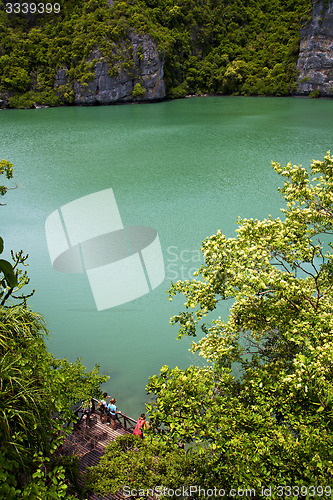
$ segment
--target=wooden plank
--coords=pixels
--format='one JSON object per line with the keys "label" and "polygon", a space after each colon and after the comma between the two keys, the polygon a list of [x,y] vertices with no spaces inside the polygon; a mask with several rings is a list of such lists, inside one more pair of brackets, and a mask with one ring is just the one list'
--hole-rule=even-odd
{"label": "wooden plank", "polygon": [[[87,421],[87,417],[85,414],[76,426],[72,434],[66,438],[63,447],[63,453],[66,455],[74,455],[79,457],[79,467],[82,474],[80,483],[83,487],[84,481],[84,474],[87,467],[94,466],[98,464],[102,455],[104,454],[106,446],[112,441],[116,439],[118,436],[132,434],[133,428],[123,428],[119,420],[115,424],[115,429],[113,430],[110,424],[100,422],[100,413],[94,412]],[[122,494],[113,495],[111,494],[101,497],[95,494],[90,494],[87,500],[122,500]],[[133,427],[135,421],[125,416]]]}

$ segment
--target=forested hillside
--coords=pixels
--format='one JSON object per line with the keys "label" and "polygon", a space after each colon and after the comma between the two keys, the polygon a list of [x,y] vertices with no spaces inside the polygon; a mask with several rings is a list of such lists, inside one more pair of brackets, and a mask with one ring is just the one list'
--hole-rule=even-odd
{"label": "forested hillside", "polygon": [[[4,3],[0,12],[0,95],[2,106],[29,107],[34,103],[53,105],[74,103],[74,81],[84,86],[95,77],[95,63],[92,54],[95,49],[107,60],[110,77],[126,70],[133,78],[137,77],[129,33],[147,34],[157,45],[157,49],[164,65],[164,77],[167,97],[179,97],[199,93],[258,95],[288,95],[295,90],[300,26],[311,16],[311,0],[133,0],[129,2],[107,0],[61,0],[43,5],[56,6],[51,13],[38,13],[39,3],[35,3],[37,12],[23,13],[25,3],[15,10]],[[60,68],[66,71],[66,83],[60,82],[56,75]]]}

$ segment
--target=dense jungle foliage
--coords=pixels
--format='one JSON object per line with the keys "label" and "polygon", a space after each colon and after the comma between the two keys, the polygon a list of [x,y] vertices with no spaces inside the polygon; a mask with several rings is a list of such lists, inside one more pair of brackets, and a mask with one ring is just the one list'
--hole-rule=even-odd
{"label": "dense jungle foliage", "polygon": [[[3,105],[8,104],[13,107],[31,107],[33,103],[53,105],[68,104],[74,100],[73,84],[76,79],[81,85],[94,78],[94,63],[91,59],[92,52],[97,48],[109,62],[109,74],[115,76],[122,71],[135,74],[132,49],[128,36],[131,31],[149,35],[157,44],[160,53],[164,59],[164,76],[168,97],[182,97],[188,94],[204,93],[254,95],[288,95],[295,90],[300,27],[311,16],[311,0],[305,0],[134,0],[130,2],[98,0],[59,0],[60,12],[47,14],[6,13],[6,1],[0,9],[0,96]],[[56,68],[66,68],[68,84],[57,86]]]}

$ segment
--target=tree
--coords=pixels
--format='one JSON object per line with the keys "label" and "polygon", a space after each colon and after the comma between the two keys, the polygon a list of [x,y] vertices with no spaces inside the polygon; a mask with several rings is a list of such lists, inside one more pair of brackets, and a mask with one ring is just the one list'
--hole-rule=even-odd
{"label": "tree", "polygon": [[[45,339],[48,335],[43,318],[25,307],[16,306],[9,308],[0,308],[0,430],[2,438],[0,445],[0,461],[3,471],[0,482],[0,498],[21,498],[38,499],[71,497],[67,496],[68,480],[65,473],[65,466],[71,465],[65,457],[64,461],[55,457],[54,453],[73,429],[72,423],[76,423],[76,418],[71,409],[76,402],[89,400],[92,396],[99,396],[101,383],[105,382],[108,377],[99,375],[99,365],[92,372],[86,372],[79,359],[74,363],[70,363],[65,359],[56,359],[46,350]],[[75,465],[75,457],[71,462]]]}
{"label": "tree", "polygon": [[[22,250],[17,253],[11,251],[11,255],[13,263],[3,259],[0,259],[0,273],[3,275],[0,278],[0,306],[10,307],[12,305],[7,303],[9,298],[21,301],[16,304],[26,304],[26,300],[33,295],[34,290],[28,294],[22,294],[19,296],[16,295],[22,287],[28,284],[30,280],[26,272],[22,271],[19,266],[21,265],[26,266],[28,255],[24,255]],[[4,159],[0,161],[0,175],[4,175],[8,179],[12,179],[14,165],[8,161]],[[11,189],[15,189],[4,185],[0,185],[0,196],[4,196]],[[0,236],[0,254],[2,254],[4,250],[4,241]],[[1,202],[0,206],[3,205]]]}
{"label": "tree", "polygon": [[[71,473],[77,462],[73,459],[55,457],[54,453],[72,430],[76,419],[71,407],[78,402],[88,400],[101,394],[100,386],[109,377],[100,375],[98,365],[90,372],[86,372],[79,358],[74,364],[65,359],[56,359],[48,351],[45,344],[48,333],[44,319],[29,309],[27,302],[28,295],[21,295],[21,305],[14,305],[11,300],[16,298],[15,292],[30,280],[18,265],[25,263],[27,257],[21,251],[17,254],[12,253],[14,263],[0,259],[0,431],[1,435],[0,450],[0,498],[34,500],[74,498],[70,493],[71,480],[67,472]],[[6,174],[6,178],[11,178],[13,165],[3,159],[0,163],[0,174]],[[8,188],[0,185],[0,195],[4,195]],[[0,237],[0,251],[3,251],[3,241]]]}
{"label": "tree", "polygon": [[[0,272],[3,276],[0,280],[0,298],[1,300],[8,291],[18,285],[17,279],[14,272],[12,265],[6,260],[0,258]],[[13,164],[8,161],[4,159],[0,161],[0,175],[5,175],[7,179],[11,179],[13,175]],[[0,196],[4,196],[7,192],[9,188],[4,185],[0,185]],[[0,254],[2,254],[4,249],[4,241],[0,236]]]}
{"label": "tree", "polygon": [[[100,465],[89,470],[90,488],[99,493],[135,490],[139,496],[147,496],[147,488],[163,499],[174,495],[197,498],[211,495],[230,497],[249,495],[253,498],[261,498],[266,495],[274,499],[287,496],[309,498],[319,496],[330,497],[332,493],[332,408],[333,396],[332,293],[333,277],[331,244],[327,241],[333,227],[333,159],[328,152],[323,161],[313,161],[309,172],[300,166],[272,164],[275,171],[287,179],[280,191],[285,199],[284,219],[238,220],[237,237],[228,239],[220,231],[205,240],[202,247],[206,263],[196,272],[198,280],[174,282],[169,291],[171,301],[178,292],[186,296],[185,310],[172,318],[171,323],[180,325],[179,336],[204,334],[200,340],[192,344],[192,351],[200,354],[204,360],[203,366],[191,366],[185,371],[163,365],[160,375],[151,377],[146,388],[154,400],[147,408],[150,415],[151,428],[144,442],[123,438],[111,445]],[[220,301],[233,299],[228,319],[211,318],[214,311],[218,313]],[[189,444],[179,463],[176,446],[179,441]],[[188,489],[191,482],[197,489]],[[191,474],[187,477],[189,463]]]}
{"label": "tree", "polygon": [[[313,161],[309,172],[304,168],[289,164],[284,168],[273,162],[273,169],[287,180],[280,191],[286,202],[286,208],[282,209],[283,218],[259,220],[238,219],[237,237],[227,239],[220,230],[203,242],[202,250],[205,262],[197,272],[195,280],[174,282],[168,291],[170,300],[179,293],[186,297],[185,310],[171,318],[171,323],[179,325],[179,337],[185,335],[196,336],[201,331],[204,336],[192,344],[191,350],[204,358],[205,367],[191,367],[185,371],[163,367],[160,375],[151,377],[146,390],[157,398],[148,408],[156,436],[166,442],[182,440],[190,444],[190,453],[205,452],[207,473],[205,482],[223,488],[253,488],[258,496],[263,486],[272,488],[272,499],[287,493],[287,486],[295,485],[292,496],[305,493],[331,494],[319,488],[326,484],[328,489],[333,481],[332,431],[333,401],[333,343],[332,338],[333,316],[332,288],[333,284],[333,257],[329,240],[333,227],[333,158],[328,152],[322,161]],[[212,315],[219,312],[220,301],[233,300],[227,321]]]}
{"label": "tree", "polygon": [[[0,175],[5,175],[7,179],[11,179],[13,176],[13,169],[14,165],[8,161],[4,159],[0,161]],[[0,185],[0,196],[4,196],[10,188],[4,185]]]}
{"label": "tree", "polygon": [[108,445],[98,465],[88,469],[86,485],[87,489],[101,495],[120,492],[127,496],[152,497],[154,494],[158,496],[163,495],[163,489],[172,490],[176,484],[186,485],[186,489],[193,484],[197,484],[199,480],[200,468],[195,457],[186,453],[183,449],[157,441],[132,435],[118,437]]}
{"label": "tree", "polygon": [[[9,14],[0,10],[1,40],[0,67],[0,97],[3,101],[2,106],[29,108],[35,104],[55,106],[73,101],[73,80],[83,83],[92,78],[93,72],[86,63],[92,59],[92,53],[97,49],[108,63],[110,76],[126,72],[131,80],[137,76],[135,69],[142,73],[137,63],[133,68],[133,48],[128,43],[128,33],[132,31],[149,36],[156,44],[164,64],[164,78],[168,96],[178,98],[190,94],[213,92],[248,94],[260,94],[289,95],[296,86],[296,66],[298,54],[300,28],[309,15],[312,7],[310,0],[295,0],[291,3],[272,0],[268,3],[257,0],[250,2],[201,0],[199,4],[193,0],[179,0],[175,2],[164,0],[139,0],[132,2],[117,1],[110,10],[107,0],[93,0],[78,2],[67,0],[61,3],[61,9],[52,9],[51,13],[37,16],[33,14],[34,3],[28,5],[29,14]],[[68,89],[58,88],[57,69],[67,69]],[[144,97],[143,91],[139,87],[140,93],[134,92],[133,99]],[[277,75],[271,73],[276,65],[281,66]],[[328,2],[323,3],[323,16],[328,7]]]}

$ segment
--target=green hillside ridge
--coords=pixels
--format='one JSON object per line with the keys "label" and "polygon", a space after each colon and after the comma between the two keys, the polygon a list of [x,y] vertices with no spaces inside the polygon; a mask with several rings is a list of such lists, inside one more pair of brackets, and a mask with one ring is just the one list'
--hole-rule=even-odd
{"label": "green hillside ridge", "polygon": [[[93,50],[98,49],[109,63],[109,74],[114,76],[124,69],[134,73],[132,49],[128,36],[130,32],[149,35],[157,44],[159,52],[164,60],[164,77],[167,98],[183,97],[188,94],[288,95],[296,90],[296,66],[298,54],[300,26],[311,16],[311,2],[307,0],[252,0],[248,1],[236,0],[177,0],[135,0],[128,2],[118,0],[110,7],[106,0],[60,0],[60,13],[42,14],[6,14],[4,5],[0,13],[0,105],[14,107],[31,107],[35,104],[54,106],[73,103],[74,97],[73,82],[84,84],[94,79],[94,62],[90,60]],[[56,69],[67,68],[68,84],[56,87]]]}

